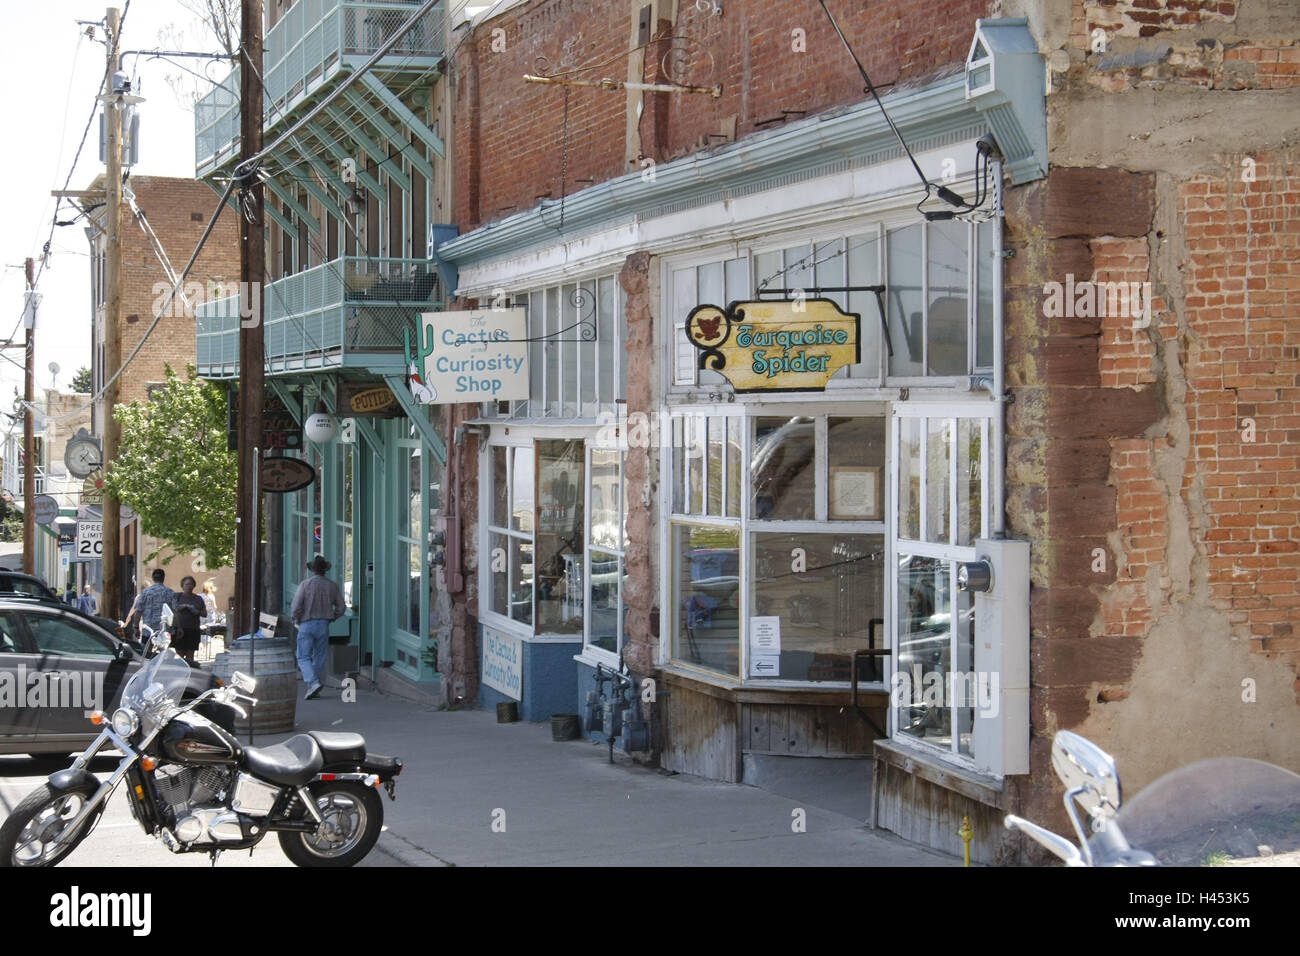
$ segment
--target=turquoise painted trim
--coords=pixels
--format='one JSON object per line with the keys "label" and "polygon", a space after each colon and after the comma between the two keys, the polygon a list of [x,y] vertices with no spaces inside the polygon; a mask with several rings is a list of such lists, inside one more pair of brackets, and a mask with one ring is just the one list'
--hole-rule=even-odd
{"label": "turquoise painted trim", "polygon": [[[655,167],[653,182],[634,172],[590,187],[564,198],[566,235],[635,219],[653,219],[659,215],[790,185],[795,182],[881,162],[901,153],[881,110],[870,100],[832,111]],[[980,112],[965,98],[965,72],[957,71],[924,87],[896,91],[883,98],[891,117],[915,149],[925,140],[986,126]],[[438,255],[461,265],[472,264],[557,241],[555,224],[559,200],[551,200],[441,244]]]}
{"label": "turquoise painted trim", "polygon": [[[313,121],[306,124],[304,129],[320,143],[328,154],[341,164],[349,160],[355,161],[355,157],[349,155],[328,132],[317,123]],[[387,201],[386,192],[376,178],[359,166],[355,171],[358,182],[365,186],[381,203]],[[339,180],[346,188],[346,182],[341,179],[341,171]]]}
{"label": "turquoise painted trim", "polygon": [[378,166],[398,180],[405,183],[402,188],[409,193],[410,181],[401,171],[400,158],[389,157],[382,148],[367,136],[351,119],[335,106],[327,106],[324,111],[352,141]]}
{"label": "turquoise painted trim", "polygon": [[361,78],[362,84],[387,107],[423,142],[436,153],[439,158],[445,158],[445,148],[441,139],[428,127],[394,94],[380,80],[370,73],[366,73]]}
{"label": "turquoise painted trim", "polygon": [[295,236],[297,235],[297,228],[296,224],[277,209],[273,203],[264,203],[264,207],[267,215],[281,226],[288,233]]}
{"label": "turquoise painted trim", "polygon": [[[325,189],[310,178],[305,176],[299,180],[307,191],[321,202],[325,209],[341,220],[346,218],[345,214],[339,205],[333,200]],[[318,163],[308,154],[298,146],[291,147],[301,159],[297,162],[288,162],[283,165],[289,166],[300,165],[304,163],[321,175],[324,181],[329,182],[333,180],[332,173],[322,164]],[[342,194],[350,190],[341,189]],[[323,171],[317,168],[318,166],[323,167]]]}
{"label": "turquoise painted trim", "polygon": [[374,426],[363,418],[358,417],[354,419],[358,432],[370,447],[381,469],[386,466],[384,445]]}
{"label": "turquoise painted trim", "polygon": [[[290,207],[301,220],[306,223],[310,231],[318,235],[320,234],[320,223],[293,195],[286,190],[274,179],[269,178],[263,183],[273,194]],[[269,205],[268,212],[272,209]]]}
{"label": "turquoise painted trim", "polygon": [[[395,127],[382,117],[377,108],[358,92],[349,88],[343,90],[343,96],[360,114],[368,122],[393,144],[403,146],[407,141]],[[429,181],[434,178],[433,165],[420,155],[406,152],[408,159]]]}
{"label": "turquoise painted trim", "polygon": [[445,466],[447,449],[444,441],[428,421],[420,405],[414,401],[408,389],[408,384],[405,378],[389,374],[383,378],[410,420],[414,425],[441,465]]}

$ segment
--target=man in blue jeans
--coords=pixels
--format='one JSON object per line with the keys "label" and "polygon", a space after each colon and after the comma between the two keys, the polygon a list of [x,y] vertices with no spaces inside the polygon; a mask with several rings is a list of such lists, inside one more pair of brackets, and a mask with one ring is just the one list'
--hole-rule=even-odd
{"label": "man in blue jeans", "polygon": [[329,624],[343,615],[345,608],[343,596],[337,584],[325,576],[332,565],[318,553],[306,567],[313,574],[300,584],[292,601],[291,618],[297,629],[297,661],[307,688],[305,699],[313,699],[319,694],[326,671],[326,658]]}

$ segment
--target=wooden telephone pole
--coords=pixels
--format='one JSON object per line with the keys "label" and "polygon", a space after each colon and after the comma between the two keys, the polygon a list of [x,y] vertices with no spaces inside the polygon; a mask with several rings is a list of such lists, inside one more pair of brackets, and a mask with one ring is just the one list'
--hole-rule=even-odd
{"label": "wooden telephone pole", "polygon": [[[118,402],[119,389],[116,375],[121,364],[120,343],[122,312],[121,228],[122,188],[122,106],[109,100],[104,107],[105,135],[107,237],[106,242],[105,374],[108,383],[103,394],[104,424],[101,469],[106,473],[115,459],[120,442],[120,427],[112,414]],[[118,620],[122,619],[120,570],[120,507],[116,499],[106,493],[102,500],[103,530],[101,615]],[[107,38],[106,93],[114,93],[114,75],[118,69],[117,51],[120,46],[120,15],[116,8],[106,10]]]}
{"label": "wooden telephone pole", "polygon": [[237,515],[235,628],[232,638],[241,635],[246,624],[257,627],[253,615],[259,600],[260,507],[257,476],[263,432],[264,360],[263,294],[265,266],[264,190],[255,168],[245,164],[263,149],[263,44],[261,0],[242,0],[240,80],[241,110],[240,118],[241,160],[238,170],[246,176],[240,185],[241,225],[240,256],[241,278],[241,326],[239,336],[239,363]]}
{"label": "wooden telephone pole", "polygon": [[24,503],[23,522],[23,573],[35,574],[35,489],[36,467],[33,402],[35,373],[34,368],[36,315],[34,259],[27,258],[25,264],[26,286],[28,298],[24,305],[25,345],[25,374],[24,397],[26,403],[24,421],[24,455],[23,488]]}

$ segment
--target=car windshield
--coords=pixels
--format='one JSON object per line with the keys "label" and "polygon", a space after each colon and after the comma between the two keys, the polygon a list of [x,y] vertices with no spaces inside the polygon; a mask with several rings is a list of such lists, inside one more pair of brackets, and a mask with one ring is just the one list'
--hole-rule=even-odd
{"label": "car windshield", "polygon": [[1193,763],[1163,776],[1124,803],[1115,819],[1130,846],[1153,853],[1164,866],[1300,866],[1300,775],[1262,761],[1243,758],[1220,758]]}

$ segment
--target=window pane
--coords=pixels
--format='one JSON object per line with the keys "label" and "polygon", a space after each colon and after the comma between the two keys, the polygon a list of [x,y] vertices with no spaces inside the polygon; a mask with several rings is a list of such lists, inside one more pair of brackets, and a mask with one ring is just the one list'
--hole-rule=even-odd
{"label": "window pane", "polygon": [[674,580],[676,625],[673,630],[673,655],[679,660],[734,676],[739,676],[739,530],[679,525],[673,528]]}
{"label": "window pane", "polygon": [[412,449],[409,460],[408,508],[409,512],[409,519],[408,524],[410,537],[417,540],[422,540],[423,534],[423,509],[424,505],[423,484],[421,477],[421,463],[423,456],[418,449]]}
{"label": "window pane", "polygon": [[890,360],[888,370],[891,376],[920,376],[922,372],[922,315],[921,224],[887,232],[887,309],[894,354]]}
{"label": "window pane", "polygon": [[549,633],[576,633],[582,631],[583,599],[581,579],[584,525],[584,445],[581,441],[549,440],[537,442],[538,468],[537,560],[536,579],[537,630]]}
{"label": "window pane", "polygon": [[679,383],[690,383],[695,381],[697,357],[697,351],[686,338],[681,330],[689,313],[699,302],[697,295],[697,272],[694,266],[673,271],[673,287],[672,318],[674,325],[674,337],[677,368],[674,380]]}
{"label": "window pane", "polygon": [[725,419],[717,416],[711,416],[705,419],[707,429],[708,449],[707,471],[708,491],[707,514],[714,516],[721,516],[723,512],[722,503],[723,456],[724,442]]}
{"label": "window pane", "polygon": [[488,557],[491,583],[491,609],[499,614],[510,615],[508,566],[507,561],[508,554],[507,547],[509,540],[506,535],[499,533],[492,533],[488,535],[489,545],[489,553]]}
{"label": "window pane", "polygon": [[734,416],[726,418],[727,443],[726,454],[727,516],[740,518],[740,505],[743,493],[742,460],[743,451],[741,445],[743,438],[744,419]]}
{"label": "window pane", "polygon": [[672,512],[677,513],[685,513],[686,503],[685,477],[686,473],[686,454],[687,448],[685,434],[688,420],[681,417],[673,417],[672,422],[672,456],[673,481]]}
{"label": "window pane", "polygon": [[534,453],[531,447],[513,448],[513,473],[511,478],[513,501],[510,527],[514,530],[523,531],[532,531],[534,523]]}
{"label": "window pane", "polygon": [[564,330],[556,343],[561,352],[563,368],[562,416],[571,417],[579,413],[577,405],[580,393],[579,350],[578,341],[582,336],[577,324],[581,314],[578,285],[565,285],[562,290],[562,319],[558,330]]}
{"label": "window pane", "polygon": [[38,653],[81,657],[112,658],[114,653],[108,642],[76,623],[65,619],[29,614],[26,620]]}
{"label": "window pane", "polygon": [[754,256],[754,287],[756,295],[770,287],[785,287],[784,277],[778,274],[782,268],[782,260],[780,251],[771,251],[758,254]]}
{"label": "window pane", "polygon": [[591,596],[590,619],[590,645],[614,653],[620,650],[619,640],[621,609],[621,584],[625,575],[622,562],[616,554],[593,549],[590,553],[590,576]]}
{"label": "window pane", "polygon": [[[861,363],[851,368],[851,377],[878,381],[880,373],[881,322],[877,296],[870,292],[855,292],[848,295],[848,310],[860,316]],[[879,253],[879,241],[873,234],[848,237],[847,285],[858,286],[880,284]]]}
{"label": "window pane", "polygon": [[418,477],[419,457],[412,459],[413,448],[399,448],[401,468],[397,477],[398,485],[397,527],[396,532],[398,537],[410,538],[412,534],[410,501],[411,489],[410,473],[413,461]]}
{"label": "window pane", "polygon": [[900,418],[896,420],[899,433],[898,532],[900,538],[920,540],[920,438],[921,420],[917,418]]}
{"label": "window pane", "polygon": [[619,466],[620,454],[616,450],[594,449],[591,454],[591,544],[618,551],[621,547],[620,512],[621,499]]}
{"label": "window pane", "polygon": [[950,541],[949,506],[950,475],[952,423],[945,419],[928,419],[926,487],[927,530],[925,540],[946,543]]}
{"label": "window pane", "polygon": [[698,416],[692,416],[687,419],[687,469],[689,512],[693,514],[703,514],[704,502],[704,475],[706,448],[703,419]]}
{"label": "window pane", "polygon": [[813,419],[808,417],[782,418],[756,418],[755,439],[751,464],[752,495],[752,516],[757,520],[801,520],[815,518],[815,440]]}
{"label": "window pane", "polygon": [[968,264],[970,227],[967,223],[952,220],[928,223],[929,250],[928,323],[927,327],[929,372],[934,375],[963,375],[968,373],[967,339],[968,333]]}
{"label": "window pane", "polygon": [[952,704],[957,710],[959,752],[970,756],[972,752],[971,747],[974,711],[978,696],[974,666],[974,625],[975,619],[974,596],[970,591],[957,591],[956,595],[957,613],[957,633],[956,650],[958,656],[956,670],[961,679],[953,682]]}
{"label": "window pane", "polygon": [[353,448],[345,447],[342,452],[343,469],[343,477],[342,486],[344,490],[344,496],[343,505],[345,522],[351,524],[353,520],[353,475],[354,461]]}
{"label": "window pane", "polygon": [[749,264],[747,256],[728,260],[724,263],[725,299],[729,302],[749,298]]}
{"label": "window pane", "polygon": [[[546,409],[545,414],[553,416],[560,414],[561,391],[561,371],[559,346],[551,337],[544,344],[545,353],[546,395]],[[558,287],[553,287],[546,290],[545,294],[546,334],[552,337],[563,327]]]}
{"label": "window pane", "polygon": [[976,363],[978,368],[991,368],[993,364],[994,310],[993,304],[994,288],[995,242],[995,229],[1000,228],[1000,219],[995,218],[978,226],[977,271],[978,290],[977,307],[977,348]]}
{"label": "window pane", "polygon": [[489,477],[490,485],[490,524],[499,527],[507,527],[508,497],[509,485],[507,479],[507,448],[499,446],[489,447],[490,465]]}
{"label": "window pane", "polygon": [[614,309],[614,279],[604,278],[598,282],[597,321],[597,349],[599,357],[593,378],[599,377],[599,402],[603,404],[612,404],[618,396],[615,390],[615,359],[617,344],[617,326]]}
{"label": "window pane", "polygon": [[982,535],[981,518],[981,433],[979,420],[959,419],[958,424],[957,447],[958,458],[957,477],[957,545],[970,546]]}
{"label": "window pane", "polygon": [[510,615],[512,619],[532,625],[533,616],[534,549],[530,539],[510,537],[507,542],[509,552],[510,580]]}
{"label": "window pane", "polygon": [[[852,651],[884,646],[884,535],[769,534],[754,535],[755,576],[751,611],[754,615],[780,619],[780,660],[764,668],[751,642],[750,676],[802,680],[849,681]],[[859,671],[859,680],[883,681],[883,663],[875,657]]]}
{"label": "window pane", "polygon": [[774,283],[777,287],[782,287],[793,290],[809,290],[813,284],[813,274],[812,265],[813,257],[811,245],[800,245],[784,249],[784,262],[786,269],[782,280]]}
{"label": "window pane", "polygon": [[528,296],[527,326],[529,338],[537,339],[529,344],[530,359],[529,388],[530,397],[529,414],[536,417],[544,414],[545,404],[545,367],[544,342],[541,338],[545,331],[543,294],[534,292]]}
{"label": "window pane", "polygon": [[409,611],[405,627],[410,633],[417,635],[421,633],[420,623],[421,587],[422,576],[421,571],[421,548],[417,545],[410,545],[408,549],[409,597],[408,605]]}
{"label": "window pane", "polygon": [[723,309],[727,305],[725,291],[723,262],[715,262],[700,266],[698,270],[698,304],[713,304]]}
{"label": "window pane", "polygon": [[830,417],[828,421],[828,517],[832,520],[883,520],[883,489],[886,429],[885,418],[848,418]]}
{"label": "window pane", "polygon": [[941,744],[951,744],[951,714],[945,703],[951,660],[951,594],[948,562],[937,559],[904,554],[900,556],[898,602],[898,661],[900,710],[897,716],[899,732]]}
{"label": "window pane", "polygon": [[345,601],[348,607],[352,607],[354,599],[353,583],[354,579],[354,541],[352,528],[345,528],[343,537],[344,551],[344,557],[343,590]]}
{"label": "window pane", "polygon": [[[846,261],[844,253],[845,245],[844,240],[816,243],[813,268],[814,287],[821,288],[846,285],[845,275]],[[814,293],[811,289],[808,296],[816,295],[833,300],[843,310],[847,310],[847,293],[837,291]]]}

